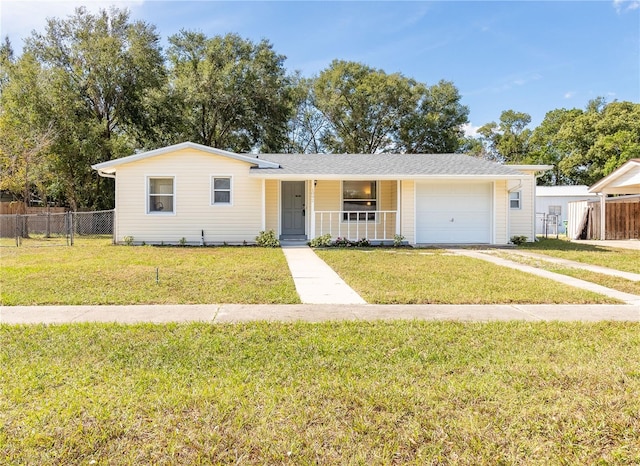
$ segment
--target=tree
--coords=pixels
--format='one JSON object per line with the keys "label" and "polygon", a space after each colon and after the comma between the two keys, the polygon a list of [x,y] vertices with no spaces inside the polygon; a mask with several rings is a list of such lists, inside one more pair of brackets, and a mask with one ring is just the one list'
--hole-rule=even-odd
{"label": "tree", "polygon": [[288,124],[288,139],[284,149],[285,153],[321,153],[325,151],[321,140],[322,134],[328,129],[328,122],[324,116],[318,109],[315,104],[315,97],[313,91],[313,80],[302,78],[298,73],[292,77],[292,104],[294,109],[294,113]]}
{"label": "tree", "polygon": [[416,97],[412,89],[417,84],[398,73],[389,75],[383,72],[359,63],[334,60],[328,68],[320,73],[314,84],[317,108],[321,111],[330,124],[330,128],[323,133],[322,141],[329,151],[336,153],[369,153],[388,152],[394,149],[395,141],[401,119],[410,113],[416,104]]}
{"label": "tree", "polygon": [[506,110],[501,113],[499,124],[492,122],[484,125],[478,130],[488,147],[488,152],[492,159],[504,162],[513,163],[520,163],[526,159],[528,155],[528,145],[531,131],[525,127],[531,122],[531,117],[527,113],[510,110]]}
{"label": "tree", "polygon": [[133,153],[135,128],[145,126],[145,97],[150,90],[161,86],[164,74],[163,59],[155,27],[140,21],[130,22],[128,11],[111,8],[92,15],[83,7],[75,10],[75,14],[64,20],[54,18],[48,19],[45,34],[34,33],[26,42],[25,52],[32,54],[41,62],[48,74],[47,92],[51,103],[51,112],[57,137],[51,148],[51,160],[57,173],[61,176],[69,202],[74,210],[80,207],[106,208],[112,206],[113,182],[97,176],[89,166],[93,164]]}
{"label": "tree", "polygon": [[530,152],[527,161],[528,163],[553,165],[554,168],[541,176],[538,183],[541,185],[567,185],[574,184],[574,179],[562,171],[561,166],[561,162],[570,152],[569,144],[561,136],[561,131],[564,125],[569,124],[583,113],[581,110],[575,109],[568,110],[563,108],[554,110],[547,113],[541,124],[535,128],[529,141]]}
{"label": "tree", "polygon": [[640,156],[640,104],[628,102],[614,102],[607,104],[602,97],[589,102],[586,109],[558,110],[548,113],[540,127],[535,130],[532,139],[532,156],[545,163],[553,163],[557,165],[555,183],[584,184],[590,185],[607,175],[631,158]]}
{"label": "tree", "polygon": [[48,96],[44,89],[45,76],[43,71],[33,55],[26,53],[19,60],[14,59],[10,43],[6,41],[0,55],[1,73],[3,77],[0,92],[0,153],[0,189],[10,192],[17,199],[21,199],[27,207],[36,193],[45,201],[50,193],[46,187],[51,177],[50,164],[45,156],[54,139],[54,133],[51,122],[48,118]]}
{"label": "tree", "polygon": [[287,124],[292,113],[290,88],[283,64],[285,57],[275,53],[270,43],[265,40],[255,44],[234,34],[209,38],[201,33],[184,31],[170,37],[168,54],[171,67],[171,84],[180,105],[176,109],[182,122],[175,132],[175,140],[187,140],[218,148],[241,152],[254,150],[269,151],[280,151],[286,143]]}
{"label": "tree", "polygon": [[431,87],[397,73],[389,74],[360,63],[336,60],[316,78],[313,89],[317,108],[321,111],[329,125],[324,130],[321,140],[327,150],[339,153],[375,153],[380,152],[439,153],[454,152],[459,148],[463,134],[462,125],[468,122],[468,108],[460,104],[460,95],[452,82],[442,81]]}
{"label": "tree", "polygon": [[423,85],[415,85],[415,91],[418,96],[418,105],[400,123],[398,151],[410,153],[452,153],[457,151],[462,143],[462,139],[464,135],[463,125],[468,122],[469,109],[460,103],[461,96],[452,82],[440,81],[439,83],[430,87]]}

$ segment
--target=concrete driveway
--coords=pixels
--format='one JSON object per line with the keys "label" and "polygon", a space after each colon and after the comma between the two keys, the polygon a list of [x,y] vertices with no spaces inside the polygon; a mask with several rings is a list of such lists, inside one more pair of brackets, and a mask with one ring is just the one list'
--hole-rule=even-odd
{"label": "concrete driveway", "polygon": [[615,248],[626,249],[640,250],[640,240],[572,240],[571,243],[582,244],[586,244],[596,246]]}

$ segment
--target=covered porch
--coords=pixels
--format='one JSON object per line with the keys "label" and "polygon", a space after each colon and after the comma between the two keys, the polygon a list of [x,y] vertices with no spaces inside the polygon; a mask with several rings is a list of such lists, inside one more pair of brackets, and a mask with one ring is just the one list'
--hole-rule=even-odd
{"label": "covered porch", "polygon": [[374,243],[393,242],[395,237],[402,234],[400,207],[401,189],[401,180],[326,179],[288,180],[264,180],[264,191],[265,229],[273,230],[281,240],[308,240],[329,234],[334,241],[339,238],[354,241],[366,239]]}

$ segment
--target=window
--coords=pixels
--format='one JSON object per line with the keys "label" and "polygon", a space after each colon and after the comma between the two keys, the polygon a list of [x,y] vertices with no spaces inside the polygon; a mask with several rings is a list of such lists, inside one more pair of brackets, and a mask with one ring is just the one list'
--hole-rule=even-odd
{"label": "window", "polygon": [[561,215],[561,206],[557,205],[551,205],[553,206],[549,206],[549,215],[554,215],[558,217],[562,216]]}
{"label": "window", "polygon": [[346,211],[343,215],[343,220],[355,221],[356,220],[375,220],[376,216],[375,212],[377,209],[377,181],[343,181],[343,211]]}
{"label": "window", "polygon": [[227,205],[231,204],[231,177],[221,177],[213,176],[212,179],[212,193],[211,204],[214,205],[226,204]]}
{"label": "window", "polygon": [[148,213],[174,213],[174,196],[175,194],[174,177],[150,177],[148,180]]}
{"label": "window", "polygon": [[509,205],[511,209],[520,209],[521,207],[521,191],[517,191],[513,192],[509,192]]}

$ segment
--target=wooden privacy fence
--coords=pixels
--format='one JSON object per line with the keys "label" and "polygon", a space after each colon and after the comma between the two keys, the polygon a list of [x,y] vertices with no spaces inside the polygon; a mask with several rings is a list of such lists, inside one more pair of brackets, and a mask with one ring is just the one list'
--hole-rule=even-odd
{"label": "wooden privacy fence", "polygon": [[[625,197],[609,198],[606,201],[605,225],[606,233],[606,240],[640,239],[640,196],[623,196]],[[583,211],[583,216],[576,229],[576,239],[601,239],[601,211],[599,201],[589,201]]]}

